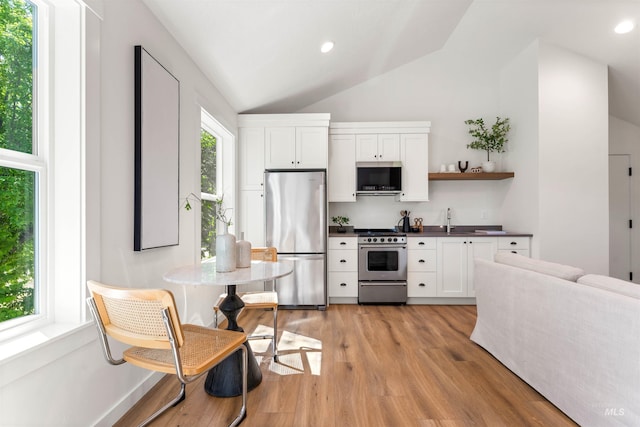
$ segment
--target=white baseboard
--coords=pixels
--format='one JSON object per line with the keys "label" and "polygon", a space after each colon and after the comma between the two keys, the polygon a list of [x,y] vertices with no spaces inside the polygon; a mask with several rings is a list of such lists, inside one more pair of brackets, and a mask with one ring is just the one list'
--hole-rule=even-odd
{"label": "white baseboard", "polygon": [[[133,389],[128,393],[109,411],[94,425],[97,427],[111,427],[147,393],[151,390],[151,388],[163,378],[165,374],[158,372],[150,372],[148,376]],[[152,407],[149,412],[149,416],[155,411]],[[179,384],[176,381],[176,394],[178,390]]]}

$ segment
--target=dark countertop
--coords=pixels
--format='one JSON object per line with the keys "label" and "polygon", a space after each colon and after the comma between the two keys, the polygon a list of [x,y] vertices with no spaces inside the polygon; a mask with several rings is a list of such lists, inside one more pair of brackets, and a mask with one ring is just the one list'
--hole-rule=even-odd
{"label": "dark countertop", "polygon": [[[468,236],[487,237],[532,237],[532,233],[526,233],[506,231],[504,234],[498,234],[478,232],[474,230],[485,230],[502,231],[502,226],[455,226],[451,233],[447,234],[440,226],[423,226],[423,232],[408,232],[406,237],[464,237]],[[346,233],[337,233],[337,226],[329,226],[329,237],[356,237],[359,235],[353,232],[353,227],[349,226],[345,227],[347,229]]]}

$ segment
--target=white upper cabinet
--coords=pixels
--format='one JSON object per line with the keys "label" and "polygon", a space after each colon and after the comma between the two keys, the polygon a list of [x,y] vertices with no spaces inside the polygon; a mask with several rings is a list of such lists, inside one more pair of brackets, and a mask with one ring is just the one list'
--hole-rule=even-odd
{"label": "white upper cabinet", "polygon": [[240,184],[240,190],[262,190],[264,169],[264,149],[265,133],[264,128],[240,128],[239,132]]}
{"label": "white upper cabinet", "polygon": [[328,127],[324,126],[320,127],[296,127],[295,168],[308,168],[315,169],[319,168],[326,169],[328,162]]}
{"label": "white upper cabinet", "polygon": [[[396,200],[410,202],[429,201],[428,184],[428,140],[431,123],[427,121],[419,122],[335,122],[330,124],[330,133],[332,141],[329,148],[329,202],[355,201],[356,180],[357,172],[355,168],[356,162],[402,162],[402,192]],[[353,152],[349,144],[355,144],[355,162],[352,158]]]}
{"label": "white upper cabinet", "polygon": [[328,127],[267,127],[265,130],[265,165],[266,169],[319,168],[327,168],[328,148]]}
{"label": "white upper cabinet", "polygon": [[428,134],[424,133],[422,134],[404,134],[400,135],[401,158],[402,164],[402,192],[400,196],[400,201],[409,201],[413,202],[429,200],[428,183]]}
{"label": "white upper cabinet", "polygon": [[331,135],[329,142],[328,192],[328,202],[356,202],[356,144],[355,135]]}
{"label": "white upper cabinet", "polygon": [[265,130],[265,169],[282,169],[295,168],[296,156],[295,157],[296,141],[296,127],[267,127]]}
{"label": "white upper cabinet", "polygon": [[[295,168],[316,169],[326,169],[328,162],[328,131],[330,114],[322,113],[315,113],[311,114],[247,114],[238,116],[238,123],[241,145],[243,141],[243,134],[254,135],[251,141],[255,141],[256,149],[259,149],[256,135],[263,132],[263,166],[258,165],[256,160],[254,166],[260,169],[260,174],[266,169],[291,169]],[[247,144],[247,150],[241,156],[241,165],[252,166],[246,156],[252,157]],[[254,172],[248,170],[241,173],[241,180],[247,178],[244,174],[251,176]]]}
{"label": "white upper cabinet", "polygon": [[397,134],[358,134],[356,137],[356,160],[365,162],[380,161],[400,161],[400,136]]}

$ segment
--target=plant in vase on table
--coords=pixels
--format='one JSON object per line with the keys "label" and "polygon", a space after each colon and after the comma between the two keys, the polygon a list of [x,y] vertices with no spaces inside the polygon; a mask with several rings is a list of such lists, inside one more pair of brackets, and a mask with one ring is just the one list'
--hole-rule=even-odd
{"label": "plant in vase on table", "polygon": [[487,161],[482,163],[483,172],[494,172],[496,163],[490,160],[490,152],[504,152],[504,145],[508,140],[507,135],[510,130],[509,118],[504,118],[496,117],[496,121],[488,130],[482,118],[474,120],[470,119],[465,121],[465,124],[470,125],[468,132],[474,139],[467,147],[473,149],[482,150],[487,152]]}

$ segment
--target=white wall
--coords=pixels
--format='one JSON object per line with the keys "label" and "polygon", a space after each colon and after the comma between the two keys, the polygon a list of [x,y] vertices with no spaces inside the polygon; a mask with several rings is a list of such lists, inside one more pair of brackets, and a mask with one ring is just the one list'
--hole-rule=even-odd
{"label": "white wall", "polygon": [[539,213],[540,258],[576,265],[592,273],[608,274],[609,254],[608,159],[608,93],[606,66],[556,46],[541,43],[539,51]]}
{"label": "white wall", "polygon": [[507,229],[524,229],[533,233],[532,257],[576,265],[590,272],[608,274],[608,115],[607,69],[605,65],[597,63],[559,47],[535,41],[501,70],[501,114],[512,117],[514,124],[509,145],[508,165],[517,172],[502,209],[502,222]]}
{"label": "white wall", "polygon": [[[87,47],[89,58],[87,100],[92,109],[88,118],[87,173],[87,277],[116,285],[169,288],[174,291],[183,321],[204,324],[212,321],[211,301],[218,290],[170,286],[162,281],[162,274],[173,267],[191,263],[199,256],[193,224],[199,211],[180,211],[180,245],[137,253],[133,251],[134,117],[134,45],[141,44],[180,81],[180,193],[199,192],[200,173],[199,152],[200,104],[233,133],[237,134],[235,112],[140,0],[109,0],[103,2],[91,1],[103,15],[103,22],[92,16],[87,22],[87,33],[101,35],[101,40],[91,40]],[[107,364],[102,356],[94,325],[88,324],[71,334],[32,351],[16,369],[26,374],[1,389],[2,405],[0,425],[31,426],[53,425],[68,426],[111,425],[147,391],[158,377],[131,366],[114,367]],[[51,359],[41,368],[30,372],[33,359]]]}
{"label": "white wall", "polygon": [[360,197],[356,203],[330,203],[330,215],[347,215],[355,227],[385,227],[395,225],[400,218],[400,210],[407,209],[430,225],[442,224],[447,206],[452,208],[454,224],[503,224],[507,230],[534,233],[533,256],[576,265],[595,273],[608,273],[608,135],[607,67],[559,47],[534,42],[505,65],[470,63],[465,58],[445,49],[392,71],[305,108],[300,112],[330,112],[334,121],[430,120],[432,124],[429,153],[429,169],[436,170],[441,163],[447,164],[469,159],[472,167],[483,161],[483,153],[465,149],[470,141],[464,119],[482,117],[491,122],[498,115],[511,118],[513,127],[507,150],[498,163],[499,170],[513,170],[517,174],[513,180],[497,181],[430,182],[430,202],[420,203],[399,203],[388,197]]}
{"label": "white wall", "polygon": [[[631,177],[631,216],[634,222],[634,226],[631,230],[631,265],[632,269],[636,269],[640,266],[640,231],[638,215],[640,212],[640,197],[639,193],[640,185],[640,127],[610,115],[609,142],[610,154],[625,154],[630,156],[631,166],[633,170],[633,174]],[[640,271],[634,270],[634,282],[640,283]]]}
{"label": "white wall", "polygon": [[[331,112],[332,122],[357,121],[388,121],[427,120],[433,122],[429,138],[429,170],[436,171],[442,162],[448,164],[468,160],[471,167],[478,166],[484,159],[484,152],[466,149],[466,145],[471,141],[465,119],[483,117],[493,121],[498,111],[498,71],[495,65],[471,62],[463,55],[442,50],[422,58],[300,110],[299,112]],[[453,224],[498,224],[500,220],[500,209],[508,188],[508,182],[497,181],[491,182],[430,182],[430,201],[425,203],[395,203],[391,197],[359,197],[356,203],[330,203],[329,215],[349,215],[352,225],[359,227],[388,227],[396,224],[400,218],[400,210],[408,209],[412,212],[411,218],[422,217],[425,225],[439,225],[445,222],[444,215],[448,206],[452,208]],[[500,155],[495,155],[500,168]]]}
{"label": "white wall", "polygon": [[510,185],[501,210],[500,221],[507,230],[522,230],[533,234],[532,243],[532,256],[539,258],[539,226],[538,222],[539,200],[539,191],[538,124],[539,120],[538,97],[538,42],[536,41],[522,51],[500,71],[500,111],[502,116],[510,117],[512,126],[505,165],[516,173]]}

